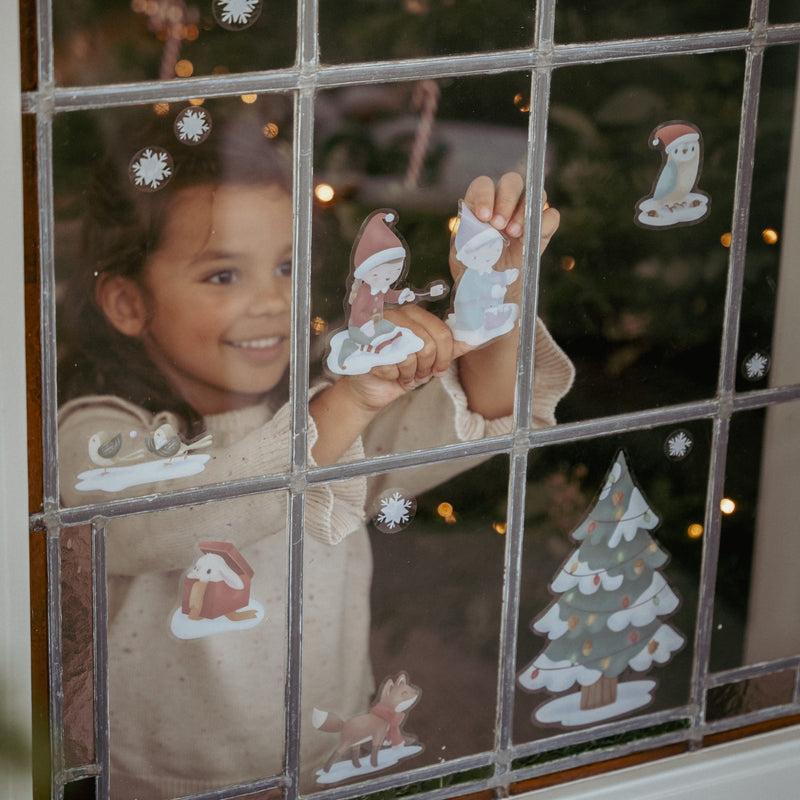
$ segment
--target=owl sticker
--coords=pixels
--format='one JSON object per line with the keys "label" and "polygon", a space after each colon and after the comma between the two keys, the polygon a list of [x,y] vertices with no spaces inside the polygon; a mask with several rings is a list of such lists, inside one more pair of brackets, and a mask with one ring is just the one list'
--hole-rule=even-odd
{"label": "owl sticker", "polygon": [[662,166],[650,194],[639,200],[636,207],[635,222],[643,227],[661,228],[699,224],[710,212],[710,197],[697,188],[702,168],[703,154],[702,134],[694,124],[683,121],[671,121],[660,125],[651,133],[649,143],[651,148],[662,150]]}

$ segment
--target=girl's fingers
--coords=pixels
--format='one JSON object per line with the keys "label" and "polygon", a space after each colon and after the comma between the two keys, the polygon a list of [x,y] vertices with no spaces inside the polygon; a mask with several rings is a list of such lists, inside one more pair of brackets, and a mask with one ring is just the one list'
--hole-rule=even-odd
{"label": "girl's fingers", "polygon": [[560,222],[560,214],[556,208],[549,207],[543,210],[541,227],[540,248],[540,255],[544,252],[550,240],[557,230]]}
{"label": "girl's fingers", "polygon": [[465,194],[464,199],[478,219],[484,222],[490,222],[495,214],[495,188],[494,181],[487,176],[480,176],[471,182]]}
{"label": "girl's fingers", "polygon": [[398,368],[400,373],[399,381],[406,383],[418,383],[445,372],[453,357],[453,338],[449,327],[441,320],[429,312],[416,306],[409,306],[400,311],[395,310],[387,314],[393,322],[409,329],[424,342],[422,349],[408,357]]}
{"label": "girl's fingers", "polygon": [[[494,215],[491,221],[493,226],[499,230],[506,230],[510,236],[518,237],[522,233],[521,220],[521,213],[524,213],[524,205],[521,201],[524,193],[524,181],[518,173],[510,172],[503,175],[497,182],[495,197]],[[514,219],[514,229],[508,229]]]}

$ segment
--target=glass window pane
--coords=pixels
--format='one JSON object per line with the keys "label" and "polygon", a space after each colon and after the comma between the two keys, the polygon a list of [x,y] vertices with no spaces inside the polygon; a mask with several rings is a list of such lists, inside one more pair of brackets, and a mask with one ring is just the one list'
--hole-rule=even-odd
{"label": "glass window pane", "polygon": [[796,74],[798,51],[795,47],[771,48],[765,55],[759,111],[759,131],[754,169],[744,293],[739,345],[739,370],[737,387],[742,391],[789,384],[800,380],[796,355],[797,332],[793,308],[798,289],[796,282],[796,250],[797,234],[793,223],[800,205],[800,179],[797,166],[800,149],[800,105],[796,100]]}
{"label": "glass window pane", "polygon": [[[688,702],[698,587],[710,433],[707,424],[694,423],[680,430],[666,428],[538,451],[530,469],[520,599],[518,682],[515,710],[515,739],[521,743],[554,735],[561,729],[575,730],[630,715],[681,706]],[[679,456],[671,446],[677,441],[687,442]]]}
{"label": "glass window pane", "polygon": [[[547,198],[561,211],[561,226],[548,249],[550,268],[542,274],[543,308],[552,333],[576,363],[576,385],[561,405],[559,420],[581,419],[694,400],[715,394],[729,253],[720,238],[730,227],[737,150],[743,59],[739,53],[646,60],[636,64],[610,64],[562,69],[554,73],[549,138],[551,168]],[[668,209],[645,211],[645,198],[661,196],[662,138],[674,135],[661,124],[682,119],[701,131],[703,156],[697,191],[668,201]],[[707,218],[691,217],[704,195],[711,197]],[[698,153],[686,166],[686,184],[698,162]],[[663,173],[666,183],[675,165],[667,160]]]}
{"label": "glass window pane", "polygon": [[328,63],[409,58],[481,51],[503,50],[530,46],[533,34],[534,5],[526,0],[510,0],[490,7],[480,2],[456,2],[452,0],[405,0],[395,3],[376,3],[371,0],[358,0],[344,5],[332,0],[323,0],[320,4],[320,49],[323,60]]}
{"label": "glass window pane", "polygon": [[793,702],[794,695],[795,675],[790,670],[762,676],[711,689],[708,693],[707,702],[706,719],[711,722]]}
{"label": "glass window pane", "polygon": [[[446,466],[462,471],[460,475],[424,493],[417,493],[420,470],[405,470],[384,474],[369,482],[370,538],[374,563],[371,596],[369,585],[369,551],[354,543],[363,529],[320,555],[306,545],[305,584],[303,707],[321,709],[307,738],[313,740],[316,751],[303,753],[314,760],[301,771],[313,778],[312,788],[324,789],[355,778],[366,779],[487,751],[494,747],[498,658],[504,556],[508,460],[500,456],[471,469],[473,459]],[[346,746],[349,731],[398,703],[397,749],[386,748],[379,753],[377,767],[369,766],[369,744],[363,746],[355,769]],[[343,582],[341,596],[328,600],[327,614],[336,621],[328,649],[309,630],[309,602],[334,580]],[[470,712],[453,725],[453,712],[467,701]],[[340,734],[334,727],[335,714],[350,723]],[[325,564],[346,557],[347,561],[334,572]],[[350,557],[342,554],[343,547],[355,547]],[[312,720],[304,718],[305,731]],[[370,656],[365,660],[367,640]]]}
{"label": "glass window pane", "polygon": [[[375,85],[322,93],[317,101],[318,130],[315,180],[317,204],[314,305],[314,330],[320,331],[312,368],[322,362],[329,375],[357,375],[377,365],[394,366],[434,341],[438,329],[455,339],[460,366],[390,406],[365,433],[367,455],[382,455],[510,432],[523,255],[520,235],[512,236],[507,225],[501,233],[473,216],[476,179],[483,174],[496,182],[507,172],[518,172],[512,209],[518,202],[526,165],[529,74],[522,73],[493,77],[468,78],[438,83]],[[541,326],[537,331],[535,359],[534,425],[552,424],[558,400],[568,391],[572,375],[570,362]],[[470,256],[470,244],[484,235],[500,249],[487,269]],[[405,258],[404,270],[387,291],[371,275],[374,270],[391,270],[398,254]],[[491,404],[477,390],[492,385]],[[432,296],[442,282],[451,293]],[[480,376],[479,386],[469,382],[471,374]]]}
{"label": "glass window pane", "polygon": [[144,107],[60,115],[55,124],[56,264],[59,304],[60,493],[66,506],[286,471],[289,457],[288,364],[290,359],[292,227],[291,180],[291,112],[284,97],[256,97],[251,105],[236,99],[182,108]]}
{"label": "glass window pane", "polygon": [[[732,419],[725,488],[726,497],[732,501],[722,519],[717,598],[711,667],[719,670],[800,654],[800,629],[791,611],[797,602],[795,519],[792,498],[798,468],[796,436],[800,404],[796,401],[736,415]],[[760,472],[753,466],[761,464]]]}
{"label": "glass window pane", "polygon": [[559,0],[556,7],[555,39],[562,43],[672,35],[725,29],[746,28],[748,21],[750,6],[748,0],[736,0],[723,6],[693,3],[689,0],[675,3],[644,6],[635,0],[625,0],[621,2],[611,2],[604,0],[588,3],[583,0]]}
{"label": "glass window pane", "polygon": [[275,493],[111,520],[107,528],[109,693],[112,797],[178,797],[279,774],[283,768],[285,688],[287,573],[284,495]]}
{"label": "glass window pane", "polygon": [[95,702],[94,669],[94,582],[92,532],[89,525],[63,530],[61,536],[61,603],[62,671],[65,763],[68,768],[82,766],[94,760],[95,728],[94,724]]}
{"label": "glass window pane", "polygon": [[55,75],[58,85],[77,86],[231,73],[287,67],[294,62],[296,26],[296,3],[292,0],[212,0],[202,5],[176,0],[56,0],[53,5]]}

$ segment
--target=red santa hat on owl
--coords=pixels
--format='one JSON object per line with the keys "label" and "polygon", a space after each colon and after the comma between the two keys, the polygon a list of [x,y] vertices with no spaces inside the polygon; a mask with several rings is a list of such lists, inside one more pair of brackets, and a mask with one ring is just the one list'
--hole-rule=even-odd
{"label": "red santa hat on owl", "polygon": [[371,269],[381,264],[406,258],[406,249],[402,240],[397,233],[393,226],[397,219],[397,213],[391,210],[382,209],[372,213],[364,222],[361,229],[360,237],[354,249],[353,256],[354,276],[361,279]]}
{"label": "red santa hat on owl", "polygon": [[672,122],[661,125],[654,130],[651,135],[651,146],[655,148],[662,146],[666,149],[675,143],[682,144],[686,144],[699,141],[699,132],[692,124],[682,122]]}

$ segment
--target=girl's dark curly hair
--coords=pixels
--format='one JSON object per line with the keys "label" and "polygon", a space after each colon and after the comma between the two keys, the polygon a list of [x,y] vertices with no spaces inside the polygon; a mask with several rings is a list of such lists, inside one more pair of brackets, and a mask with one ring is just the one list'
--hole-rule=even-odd
{"label": "girl's dark curly hair", "polygon": [[[153,412],[172,411],[186,422],[186,433],[196,433],[200,422],[199,413],[176,394],[152,363],[139,339],[120,334],[107,320],[95,297],[95,282],[100,275],[121,276],[140,282],[148,256],[158,248],[166,219],[176,192],[187,187],[225,183],[279,185],[291,196],[291,167],[275,146],[263,136],[261,121],[250,114],[215,121],[212,133],[204,143],[191,147],[178,143],[174,136],[150,135],[140,145],[165,146],[173,157],[174,168],[170,183],[158,192],[144,192],[134,186],[127,174],[132,153],[108,154],[96,164],[87,191],[88,210],[84,219],[81,259],[69,276],[59,312],[59,402],[89,394],[114,394]],[[286,395],[286,380],[274,390],[276,402]]]}

